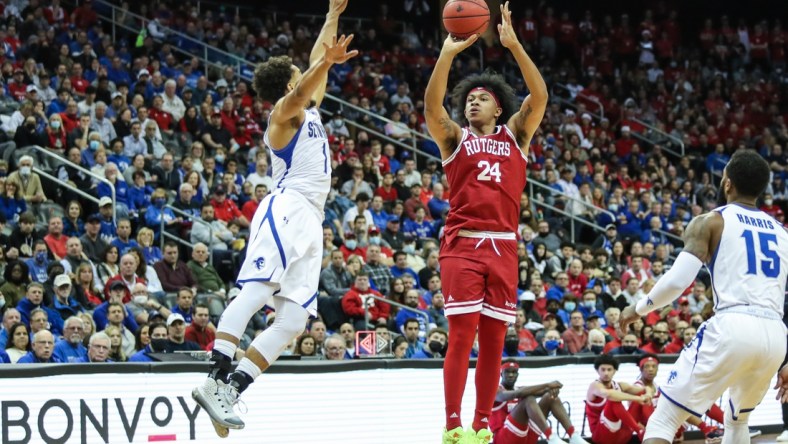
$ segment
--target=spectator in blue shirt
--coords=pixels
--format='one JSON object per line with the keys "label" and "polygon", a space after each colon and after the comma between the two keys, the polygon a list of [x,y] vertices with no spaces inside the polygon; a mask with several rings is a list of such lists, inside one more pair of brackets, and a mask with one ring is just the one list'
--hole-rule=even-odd
{"label": "spectator in blue shirt", "polygon": [[[108,312],[109,304],[113,302],[121,303],[126,293],[126,287],[124,283],[120,281],[115,281],[111,283],[109,291],[109,300],[96,307],[93,313],[93,317],[96,327],[96,331],[101,331],[105,329],[108,324]],[[130,331],[136,331],[139,327],[129,308],[124,306],[126,314],[123,320],[123,326]]]}
{"label": "spectator in blue shirt", "polygon": [[170,313],[179,314],[183,317],[184,321],[187,325],[191,324],[194,311],[193,302],[194,298],[194,294],[190,288],[184,287],[178,290],[176,302]]}
{"label": "spectator in blue shirt", "polygon": [[[425,310],[418,310],[419,300],[419,295],[418,290],[412,289],[406,291],[403,297],[403,304],[409,307],[400,309],[395,320],[398,330],[405,335],[405,324],[408,319],[415,318],[419,325],[419,337],[422,342],[426,338],[428,330],[435,327],[433,320]],[[429,319],[424,319],[426,314]]]}
{"label": "spectator in blue shirt", "polygon": [[405,219],[403,226],[403,230],[405,234],[410,234],[416,238],[421,239],[430,237],[434,237],[434,228],[433,223],[425,219],[426,215],[426,209],[423,207],[418,207],[415,211],[415,220]]}
{"label": "spectator in blue shirt", "polygon": [[443,199],[444,189],[442,183],[435,183],[432,188],[433,197],[429,200],[427,205],[429,209],[431,217],[435,220],[439,220],[442,218],[443,214],[447,212],[449,208],[449,200]]}
{"label": "spectator in blue shirt", "polygon": [[90,363],[97,363],[114,362],[108,358],[111,350],[111,338],[103,331],[94,334],[90,337],[86,355],[81,362]]}
{"label": "spectator in blue shirt", "polygon": [[[420,323],[417,318],[408,318],[403,322],[403,326],[401,329],[402,333],[408,344],[408,346],[404,358],[412,358],[417,353],[423,349],[424,343],[420,340],[421,330]],[[404,311],[400,311],[401,314]]]}
{"label": "spectator in blue shirt", "polygon": [[113,216],[113,206],[112,199],[108,197],[104,197],[99,200],[100,224],[99,236],[108,246],[117,236],[117,231]]}
{"label": "spectator in blue shirt", "polygon": [[132,247],[139,247],[138,243],[131,237],[131,223],[129,219],[125,218],[122,218],[117,220],[117,237],[109,243],[109,244],[117,247],[121,256],[127,253]]}
{"label": "spectator in blue shirt", "polygon": [[66,111],[67,104],[71,97],[70,93],[67,89],[59,88],[57,92],[57,98],[51,102],[46,111],[46,115],[50,116],[53,114],[57,114],[62,113]]}
{"label": "spectator in blue shirt", "polygon": [[[129,201],[128,186],[126,182],[119,176],[119,169],[114,163],[108,162],[105,168],[105,178],[114,185],[115,191],[115,203],[118,216],[124,218],[128,217],[132,208]],[[99,198],[108,197],[111,199],[112,193],[110,186],[103,182],[99,182],[97,189]]]}
{"label": "spectator in blue shirt", "polygon": [[385,230],[390,216],[383,208],[383,197],[375,195],[372,199],[369,211],[372,215],[373,221],[371,222],[381,230]]}
{"label": "spectator in blue shirt", "polygon": [[130,207],[142,213],[148,208],[151,203],[151,196],[155,190],[150,185],[146,185],[145,180],[145,171],[136,171],[132,174],[133,180],[133,184],[130,186],[128,191],[129,195]]}
{"label": "spectator in blue shirt", "polygon": [[7,181],[5,184],[5,189],[0,198],[0,215],[11,227],[15,227],[19,219],[19,216],[27,210],[27,205],[16,183],[12,181]]}
{"label": "spectator in blue shirt", "polygon": [[444,357],[448,340],[448,335],[447,331],[441,328],[432,328],[427,335],[427,340],[425,345],[411,356],[412,359],[431,359],[442,358]]}
{"label": "spectator in blue shirt", "polygon": [[84,362],[88,355],[88,351],[83,344],[84,334],[84,323],[82,319],[76,316],[68,318],[65,322],[64,333],[64,337],[56,342],[53,355],[62,362],[70,363],[73,362]]}
{"label": "spectator in blue shirt", "polygon": [[131,164],[131,159],[123,153],[124,147],[124,142],[120,139],[116,139],[111,142],[111,153],[107,157],[107,164],[114,163],[120,172],[125,171]]}
{"label": "spectator in blue shirt", "polygon": [[48,278],[47,270],[49,263],[48,252],[48,248],[45,242],[41,239],[35,241],[33,249],[33,257],[25,260],[25,263],[29,270],[30,279],[35,282],[41,283],[43,284]]}
{"label": "spectator in blue shirt", "polygon": [[48,320],[50,324],[50,331],[54,334],[58,336],[62,334],[63,324],[63,320],[58,312],[50,308],[43,305],[44,293],[43,285],[39,283],[33,282],[27,285],[26,296],[18,303],[16,307],[20,314],[22,322],[30,327],[31,313],[32,311],[39,308],[46,312]]}
{"label": "spectator in blue shirt", "polygon": [[53,354],[54,348],[54,336],[49,330],[41,330],[34,335],[32,346],[32,351],[20,358],[17,362],[18,364],[35,363],[57,363],[62,362]]}
{"label": "spectator in blue shirt", "polygon": [[168,351],[168,329],[166,325],[162,323],[156,323],[150,326],[150,337],[151,341],[149,345],[140,350],[129,358],[128,362],[151,362],[152,360],[148,354],[151,353],[163,353]]}
{"label": "spectator in blue shirt", "polygon": [[394,255],[394,259],[395,263],[390,269],[392,274],[394,278],[401,278],[404,274],[408,274],[412,276],[417,286],[419,281],[417,273],[411,268],[407,264],[407,253],[401,251],[397,251]]}

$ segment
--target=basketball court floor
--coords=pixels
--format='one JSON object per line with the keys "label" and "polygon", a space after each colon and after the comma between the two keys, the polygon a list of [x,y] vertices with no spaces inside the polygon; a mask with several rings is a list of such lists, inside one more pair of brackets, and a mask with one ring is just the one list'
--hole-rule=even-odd
{"label": "basketball court floor", "polygon": [[[769,435],[762,435],[752,439],[752,444],[771,444],[776,443],[777,434]],[[702,440],[693,440],[689,441],[685,441],[686,444],[702,444],[705,442]]]}

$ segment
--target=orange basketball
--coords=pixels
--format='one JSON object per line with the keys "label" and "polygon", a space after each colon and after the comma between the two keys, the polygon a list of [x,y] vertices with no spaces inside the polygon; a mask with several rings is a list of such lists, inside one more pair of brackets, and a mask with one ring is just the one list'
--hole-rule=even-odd
{"label": "orange basketball", "polygon": [[490,12],[484,0],[449,0],[446,4],[443,10],[443,23],[446,30],[454,37],[460,39],[465,39],[475,34],[483,33],[488,27],[490,20]]}

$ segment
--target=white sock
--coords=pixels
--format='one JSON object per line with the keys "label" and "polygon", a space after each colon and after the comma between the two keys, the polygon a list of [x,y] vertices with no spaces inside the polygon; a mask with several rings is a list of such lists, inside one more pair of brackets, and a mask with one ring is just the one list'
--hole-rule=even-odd
{"label": "white sock", "polygon": [[244,373],[250,376],[253,380],[257,378],[262,372],[259,367],[253,363],[249,358],[243,358],[239,363],[236,369],[236,371]]}
{"label": "white sock", "polygon": [[213,350],[217,351],[229,358],[233,361],[236,351],[237,347],[238,346],[227,340],[220,339],[216,339],[214,342]]}

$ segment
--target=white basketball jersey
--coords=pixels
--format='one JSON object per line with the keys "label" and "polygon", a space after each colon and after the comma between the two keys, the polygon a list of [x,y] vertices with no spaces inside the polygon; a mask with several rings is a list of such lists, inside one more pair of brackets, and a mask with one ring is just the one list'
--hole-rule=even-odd
{"label": "white basketball jersey", "polygon": [[745,306],[749,305],[767,308],[782,315],[788,274],[788,234],[781,224],[764,212],[733,204],[714,209],[724,218],[724,226],[719,245],[707,266],[711,274],[715,305],[715,311],[735,306]]}
{"label": "white basketball jersey", "polygon": [[[305,110],[305,119],[295,135],[285,148],[272,151],[273,180],[276,188],[293,190],[302,194],[322,213],[330,189],[331,177],[331,166],[328,140],[317,108],[313,107]],[[270,124],[264,135],[264,141],[268,148],[272,146],[269,139]]]}

